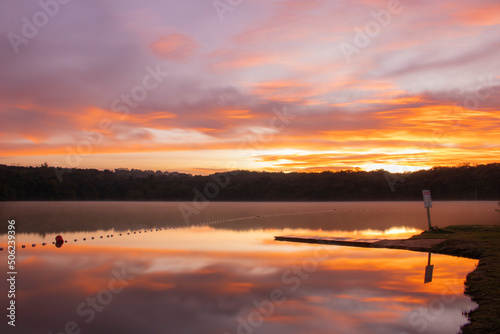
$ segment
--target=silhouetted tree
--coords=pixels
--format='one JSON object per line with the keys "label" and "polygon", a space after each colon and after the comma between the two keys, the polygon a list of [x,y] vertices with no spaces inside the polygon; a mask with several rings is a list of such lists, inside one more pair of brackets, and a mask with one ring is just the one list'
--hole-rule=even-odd
{"label": "silhouetted tree", "polygon": [[354,201],[377,200],[421,200],[421,189],[430,189],[434,200],[500,200],[500,164],[495,163],[486,165],[462,165],[455,167],[440,167],[408,173],[392,174],[383,170],[370,171],[352,170],[316,173],[278,173],[243,171],[236,171],[205,176],[185,174],[176,172],[147,171],[122,169],[101,171],[94,169],[72,169],[50,168],[46,163],[39,167],[25,167],[0,165],[0,201],[48,200],[144,200],[191,201],[198,194],[206,198],[200,200],[223,201]]}

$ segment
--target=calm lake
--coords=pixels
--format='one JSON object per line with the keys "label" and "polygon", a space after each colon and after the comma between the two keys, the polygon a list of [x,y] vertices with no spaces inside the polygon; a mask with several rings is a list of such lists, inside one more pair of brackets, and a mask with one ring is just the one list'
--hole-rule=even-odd
{"label": "calm lake", "polygon": [[[462,313],[477,306],[463,294],[465,277],[478,264],[475,260],[432,254],[430,259],[433,270],[432,282],[424,284],[424,275],[430,254],[406,251],[292,243],[275,241],[273,236],[290,234],[366,238],[406,238],[427,228],[427,214],[422,202],[234,203],[149,202],[1,202],[0,207],[1,230],[0,235],[0,266],[3,277],[7,277],[7,220],[15,220],[16,239],[15,298],[7,298],[9,286],[4,278],[0,284],[2,316],[1,333],[221,333],[246,333],[384,333],[456,333],[466,320]],[[499,224],[500,218],[497,202],[435,202],[431,211],[432,224],[439,226],[458,224]],[[16,310],[15,327],[9,326],[6,308],[15,299]],[[59,233],[67,241],[60,248],[52,244]]]}

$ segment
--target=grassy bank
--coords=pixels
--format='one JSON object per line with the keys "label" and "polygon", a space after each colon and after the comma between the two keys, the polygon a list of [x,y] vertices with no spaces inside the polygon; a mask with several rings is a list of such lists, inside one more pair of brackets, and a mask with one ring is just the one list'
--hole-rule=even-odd
{"label": "grassy bank", "polygon": [[463,326],[461,331],[465,334],[474,333],[500,333],[500,226],[463,225],[461,226],[451,226],[433,231],[426,231],[419,235],[413,237],[410,239],[448,239],[432,248],[432,252],[437,253],[479,259],[478,267],[467,275],[465,286],[465,294],[480,306],[467,314],[470,323]]}

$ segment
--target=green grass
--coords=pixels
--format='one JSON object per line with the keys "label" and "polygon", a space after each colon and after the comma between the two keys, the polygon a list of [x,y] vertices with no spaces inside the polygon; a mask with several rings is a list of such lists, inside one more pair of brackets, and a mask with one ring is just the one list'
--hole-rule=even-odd
{"label": "green grass", "polygon": [[478,308],[466,313],[470,322],[460,328],[463,334],[475,333],[500,333],[500,226],[468,225],[457,225],[424,232],[410,239],[448,239],[432,248],[432,252],[449,255],[479,259],[479,263],[474,271],[468,274],[465,283],[465,294],[478,304]]}

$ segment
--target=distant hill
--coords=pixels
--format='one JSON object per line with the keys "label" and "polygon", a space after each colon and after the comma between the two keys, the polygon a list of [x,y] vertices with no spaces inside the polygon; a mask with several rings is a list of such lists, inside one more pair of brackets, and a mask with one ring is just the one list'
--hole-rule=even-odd
{"label": "distant hill", "polygon": [[421,189],[430,189],[434,200],[500,200],[500,163],[486,165],[446,167],[440,167],[409,173],[391,173],[381,170],[367,172],[350,170],[334,172],[310,173],[280,173],[241,171],[235,171],[204,176],[194,176],[189,174],[120,169],[114,171],[90,169],[65,169],[50,167],[46,164],[39,167],[24,167],[0,165],[0,201],[53,200],[123,200],[144,201],[151,200],[174,201],[360,201],[401,200],[422,200]]}

